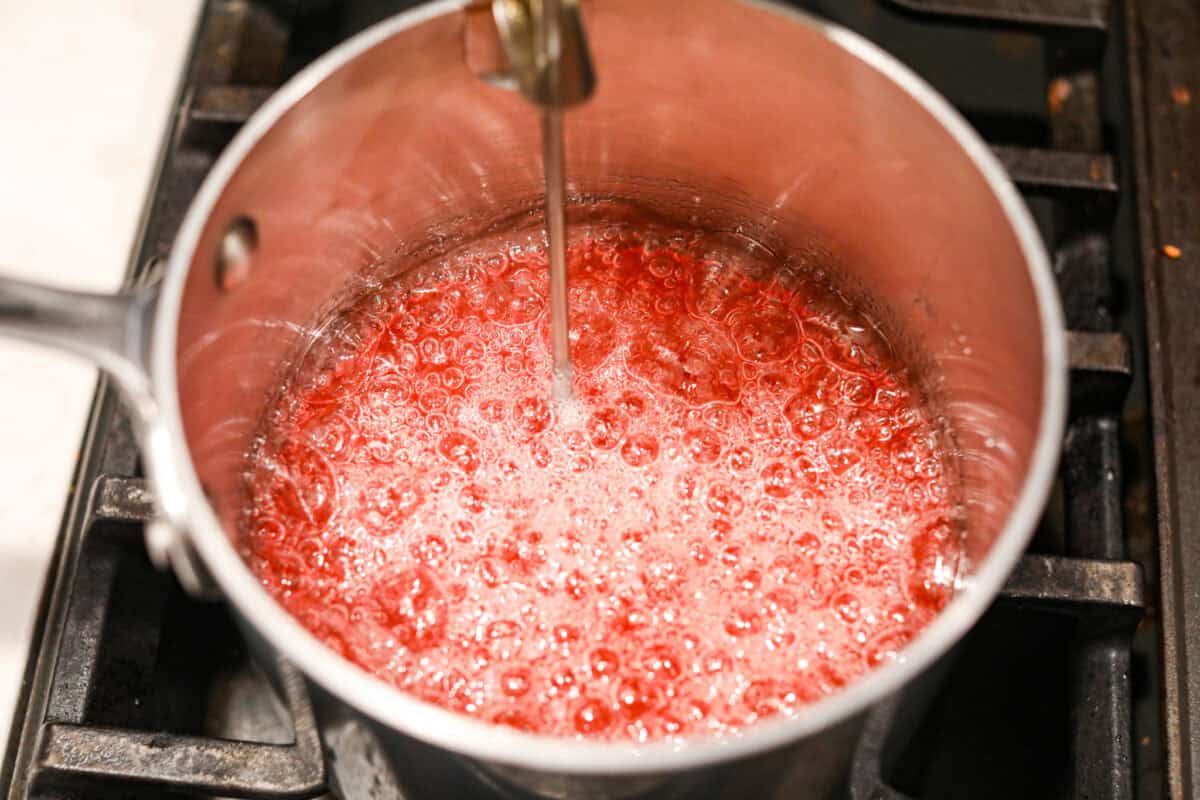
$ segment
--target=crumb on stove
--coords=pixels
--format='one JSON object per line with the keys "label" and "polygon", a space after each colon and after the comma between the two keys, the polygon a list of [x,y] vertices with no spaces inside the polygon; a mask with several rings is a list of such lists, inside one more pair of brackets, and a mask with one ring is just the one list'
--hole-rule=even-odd
{"label": "crumb on stove", "polygon": [[1173,88],[1171,92],[1171,95],[1175,103],[1179,105],[1189,105],[1191,100],[1191,94],[1189,89],[1185,86],[1180,85]]}
{"label": "crumb on stove", "polygon": [[1165,244],[1162,248],[1163,254],[1172,260],[1180,258],[1182,254],[1182,250],[1177,246],[1173,244]]}
{"label": "crumb on stove", "polygon": [[1058,113],[1061,109],[1064,102],[1069,98],[1072,93],[1072,86],[1069,80],[1065,78],[1057,78],[1049,84],[1047,95],[1047,99],[1048,107],[1051,113]]}

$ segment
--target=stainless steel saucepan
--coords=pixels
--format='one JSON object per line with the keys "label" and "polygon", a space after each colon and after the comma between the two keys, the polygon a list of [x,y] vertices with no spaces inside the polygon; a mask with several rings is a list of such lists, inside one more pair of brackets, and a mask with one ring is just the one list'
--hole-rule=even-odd
{"label": "stainless steel saucepan", "polygon": [[717,0],[585,0],[583,16],[599,80],[595,97],[566,116],[569,192],[631,200],[689,224],[727,226],[785,252],[821,260],[872,307],[893,339],[922,357],[957,448],[967,529],[966,558],[952,602],[895,661],[789,717],[764,721],[729,740],[637,745],[540,738],[443,710],[397,691],[320,644],[268,595],[236,553],[245,454],[288,362],[313,333],[310,322],[383,270],[434,253],[539,203],[542,181],[537,117],[520,97],[482,81],[470,64],[478,55],[476,11],[446,0],[389,19],[339,46],[288,82],[240,131],[216,164],[187,213],[159,286],[111,297],[67,293],[0,279],[0,332],[74,351],[100,364],[121,386],[137,424],[159,517],[146,531],[151,554],[195,590],[207,587],[222,594],[257,647],[288,658],[329,696],[391,737],[413,737],[468,757],[507,780],[556,796],[618,796],[713,764],[789,748],[797,784],[816,797],[839,781],[865,711],[924,672],[978,620],[1027,544],[1051,485],[1065,416],[1065,347],[1061,314],[1045,252],[1024,204],[987,148],[949,105],[909,70],[855,34],[774,5]]}

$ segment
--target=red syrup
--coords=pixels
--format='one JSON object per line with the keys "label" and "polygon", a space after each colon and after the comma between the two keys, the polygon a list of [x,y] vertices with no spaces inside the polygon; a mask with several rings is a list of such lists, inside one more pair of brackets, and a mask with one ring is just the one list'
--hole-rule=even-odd
{"label": "red syrup", "polygon": [[576,233],[569,255],[576,406],[563,409],[551,403],[545,253],[529,236],[487,241],[402,276],[336,320],[287,385],[253,456],[245,557],[270,593],[329,647],[381,678],[436,705],[520,729],[557,736],[641,741],[726,734],[826,696],[895,655],[947,602],[960,552],[952,482],[933,424],[904,371],[867,319],[820,283],[699,235],[631,228]]}

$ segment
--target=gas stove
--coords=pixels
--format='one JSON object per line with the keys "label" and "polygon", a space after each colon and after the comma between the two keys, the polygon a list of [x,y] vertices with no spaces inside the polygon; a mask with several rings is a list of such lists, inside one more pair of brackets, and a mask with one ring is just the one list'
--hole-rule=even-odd
{"label": "gas stove", "polygon": [[[1190,313],[1200,305],[1200,217],[1189,200],[1200,166],[1190,148],[1200,135],[1200,97],[1193,106],[1187,80],[1200,77],[1200,9],[1183,0],[814,0],[796,5],[862,32],[927,77],[987,139],[1029,202],[1051,253],[1070,331],[1071,411],[1057,487],[1031,547],[992,609],[945,663],[942,690],[927,704],[902,695],[873,710],[844,791],[855,800],[962,798],[1152,798],[1193,796],[1192,766],[1200,740],[1189,733],[1193,710],[1200,714],[1200,673],[1185,674],[1186,657],[1200,653],[1200,541],[1186,537],[1200,520],[1200,392],[1193,368],[1198,332]],[[283,663],[273,683],[249,657],[225,607],[194,600],[146,560],[141,529],[151,507],[130,426],[110,385],[100,383],[45,598],[0,783],[10,800],[144,797],[341,798],[507,797],[464,763],[419,742],[385,760],[370,732],[351,719],[318,719],[302,678]],[[337,42],[409,4],[355,0],[209,0],[191,55],[129,283],[152,277],[202,179],[237,128],[284,80]],[[671,797],[772,797],[774,770],[759,763],[719,768]]]}

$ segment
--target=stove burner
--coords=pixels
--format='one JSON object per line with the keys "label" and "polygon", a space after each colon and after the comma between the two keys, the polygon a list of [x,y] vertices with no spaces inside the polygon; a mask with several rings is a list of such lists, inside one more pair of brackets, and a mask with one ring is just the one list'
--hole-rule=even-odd
{"label": "stove burner", "polygon": [[[991,611],[940,667],[946,680],[915,686],[872,712],[845,790],[855,800],[1015,797],[1157,798],[1163,796],[1157,629],[1146,615],[1141,563],[1155,566],[1140,271],[1161,202],[1186,203],[1184,190],[1165,182],[1164,163],[1147,159],[1147,136],[1186,152],[1184,129],[1146,114],[1167,92],[1173,61],[1200,58],[1185,46],[1119,60],[1150,22],[1200,36],[1200,12],[1183,0],[1147,0],[1126,10],[1128,33],[1115,22],[1118,3],[1100,0],[807,0],[798,4],[864,32],[929,78],[986,136],[1031,206],[1051,251],[1070,329],[1071,411],[1059,486],[1032,546]],[[159,797],[362,798],[511,797],[454,756],[416,742],[388,754],[362,722],[337,717],[286,663],[255,666],[226,609],[190,599],[145,557],[140,528],[150,506],[128,423],[107,383],[101,382],[56,559],[2,776],[9,800]],[[191,197],[229,137],[284,79],[345,37],[397,10],[397,2],[351,0],[209,0],[139,248],[135,282],[167,251]],[[671,797],[782,797],[781,765],[766,758],[709,772],[666,793]],[[1175,730],[1165,734],[1176,747],[1165,775],[1176,797],[1191,794]],[[1171,387],[1155,389],[1156,426],[1165,434],[1197,424],[1165,412]],[[1146,264],[1148,285],[1195,293],[1157,260]],[[1152,331],[1157,345],[1173,318],[1173,299],[1153,297]],[[1169,685],[1166,716],[1177,729],[1194,699]],[[1162,567],[1170,586],[1196,579],[1165,545]],[[1190,364],[1179,344],[1151,355],[1160,371]],[[1169,653],[1186,647],[1185,631],[1168,619]],[[1143,243],[1133,223],[1133,179],[1139,180]],[[1176,462],[1159,462],[1159,481],[1171,479]],[[1197,435],[1176,455],[1200,455]],[[1178,681],[1174,657],[1165,664],[1170,682]],[[1126,89],[1137,106],[1129,120]]]}

